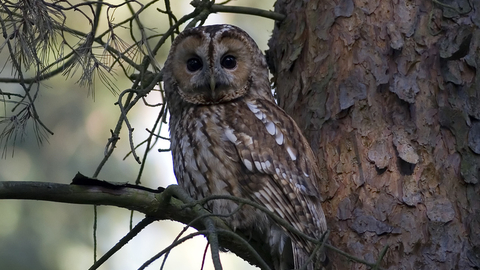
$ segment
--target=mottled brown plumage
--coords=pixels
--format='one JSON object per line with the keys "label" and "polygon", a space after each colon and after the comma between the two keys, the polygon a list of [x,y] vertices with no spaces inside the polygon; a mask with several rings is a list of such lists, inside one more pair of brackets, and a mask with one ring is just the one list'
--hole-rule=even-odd
{"label": "mottled brown plumage", "polygon": [[[211,195],[232,195],[254,201],[266,207],[299,230],[312,237],[320,237],[327,229],[324,213],[321,207],[318,188],[319,174],[315,158],[312,151],[297,125],[275,102],[271,92],[265,58],[255,43],[242,29],[229,25],[213,25],[186,30],[175,39],[164,69],[164,85],[170,113],[170,128],[174,169],[178,182],[196,200]],[[277,269],[301,268],[314,248],[312,244],[291,233],[287,232],[262,212],[249,206],[244,206],[237,213],[225,219],[233,229],[239,230],[269,245]],[[235,202],[228,200],[213,200],[206,206],[215,214],[228,215],[239,207]],[[318,262],[309,265],[308,269],[317,269]]]}

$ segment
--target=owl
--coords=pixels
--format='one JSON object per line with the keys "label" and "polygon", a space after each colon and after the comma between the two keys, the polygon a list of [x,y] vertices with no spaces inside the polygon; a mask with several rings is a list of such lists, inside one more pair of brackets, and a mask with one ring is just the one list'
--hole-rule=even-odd
{"label": "owl", "polygon": [[[312,237],[318,238],[328,229],[321,205],[318,187],[319,173],[315,157],[307,141],[292,118],[276,104],[270,88],[266,59],[252,38],[240,28],[230,25],[212,25],[188,29],[177,36],[173,43],[163,70],[164,87],[170,113],[169,122],[174,169],[178,183],[196,200],[212,195],[229,195],[250,200],[267,208],[298,230]],[[239,206],[235,201],[222,199],[209,201],[206,207],[214,214],[222,215],[229,226],[268,246],[274,262],[274,269],[300,269],[305,265],[315,246],[310,242],[283,228],[265,213],[252,206]],[[320,254],[307,265],[307,269],[318,269],[321,262],[325,260],[325,254]]]}

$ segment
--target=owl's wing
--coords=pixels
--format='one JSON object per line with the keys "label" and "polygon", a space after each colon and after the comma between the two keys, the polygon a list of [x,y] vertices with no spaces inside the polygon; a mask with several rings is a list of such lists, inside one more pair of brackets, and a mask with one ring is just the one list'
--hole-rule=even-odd
{"label": "owl's wing", "polygon": [[[225,139],[233,143],[239,158],[245,169],[246,177],[239,183],[255,198],[250,198],[263,204],[270,210],[288,221],[298,229],[314,236],[321,234],[326,230],[326,224],[324,214],[320,204],[320,195],[316,182],[319,178],[318,168],[312,151],[293,119],[289,116],[274,103],[266,100],[253,100],[238,104],[239,108],[229,118],[235,123],[228,123],[225,132]],[[305,231],[305,225],[309,228]]]}

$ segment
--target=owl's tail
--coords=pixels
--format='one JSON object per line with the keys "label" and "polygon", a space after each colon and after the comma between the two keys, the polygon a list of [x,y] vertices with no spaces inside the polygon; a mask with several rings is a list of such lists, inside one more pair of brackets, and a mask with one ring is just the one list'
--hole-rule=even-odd
{"label": "owl's tail", "polygon": [[271,248],[272,256],[273,261],[275,270],[290,270],[294,268],[294,261],[292,249],[292,243],[290,238],[281,227],[280,227],[273,222],[272,226],[268,232],[268,242]]}
{"label": "owl's tail", "polygon": [[306,251],[303,247],[296,243],[292,243],[293,254],[294,260],[295,269],[305,269],[304,266],[307,265],[307,270],[318,270],[325,269],[325,266],[327,266],[329,261],[324,251],[318,254],[314,255],[314,257],[309,261],[311,254]]}

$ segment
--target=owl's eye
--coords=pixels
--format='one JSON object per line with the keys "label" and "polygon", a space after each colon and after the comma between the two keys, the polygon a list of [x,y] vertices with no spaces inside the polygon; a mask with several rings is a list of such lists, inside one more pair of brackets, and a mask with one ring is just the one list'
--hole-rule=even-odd
{"label": "owl's eye", "polygon": [[190,72],[194,72],[199,70],[201,69],[203,65],[202,61],[198,58],[194,57],[187,60],[187,68]]}
{"label": "owl's eye", "polygon": [[222,58],[224,59],[221,60],[221,64],[224,68],[229,69],[233,69],[237,66],[237,62],[235,57],[231,55],[228,55]]}

